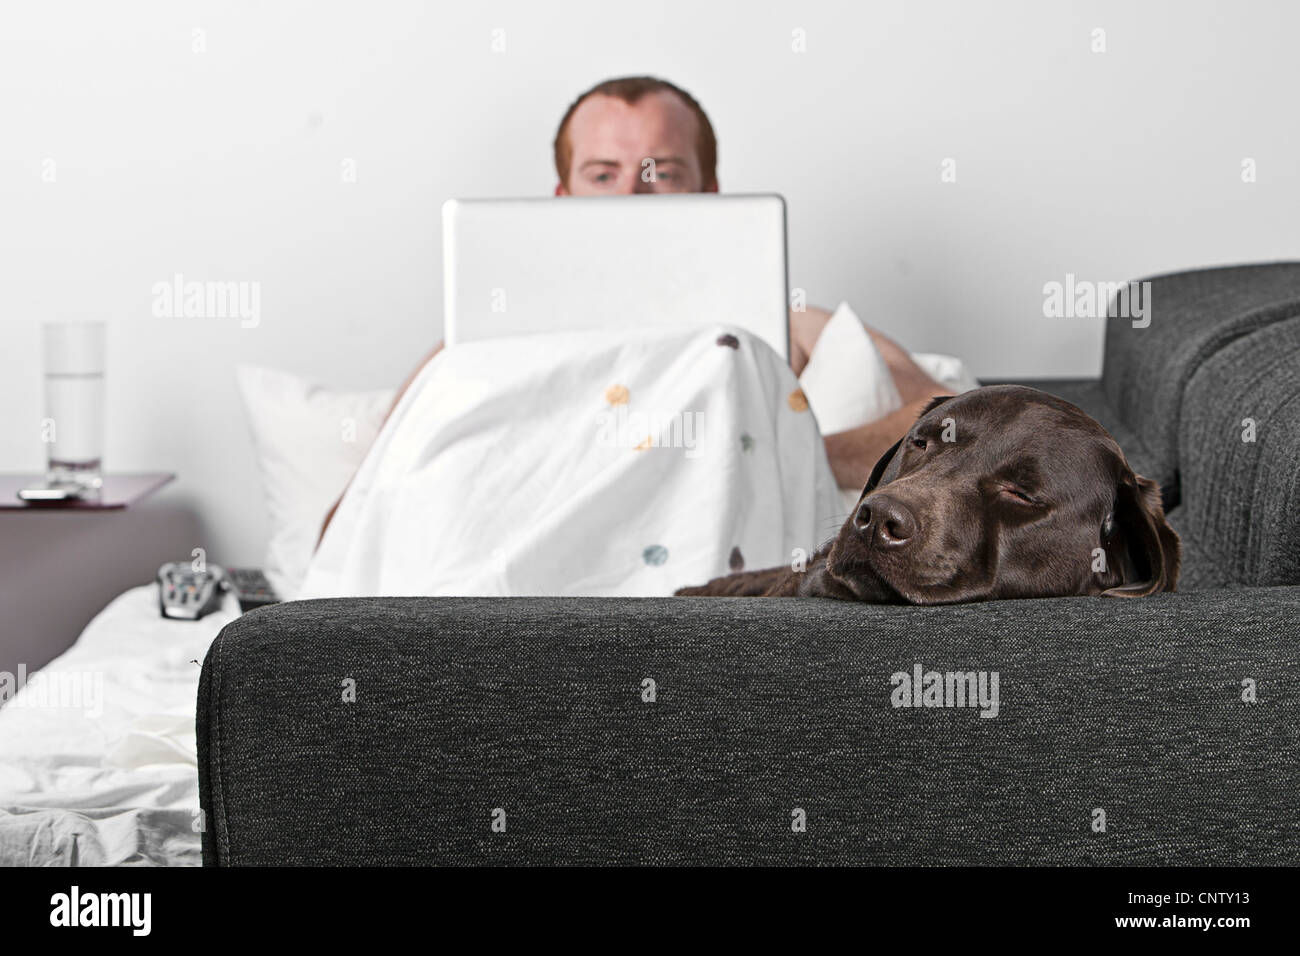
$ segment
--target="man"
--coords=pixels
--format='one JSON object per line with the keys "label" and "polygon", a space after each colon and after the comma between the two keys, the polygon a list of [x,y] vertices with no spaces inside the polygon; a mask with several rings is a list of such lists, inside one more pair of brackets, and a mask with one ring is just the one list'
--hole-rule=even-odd
{"label": "man", "polygon": [[[691,94],[666,81],[644,76],[606,80],[577,97],[562,119],[553,144],[558,179],[555,196],[577,196],[717,192],[717,141],[709,118]],[[862,487],[877,459],[906,432],[932,396],[952,393],[929,377],[899,345],[876,330],[866,329],[887,366],[903,403],[897,411],[857,428],[824,437],[831,468],[840,487]],[[791,366],[797,376],[802,373],[831,314],[822,308],[812,307],[790,312]],[[393,407],[421,370],[443,347],[440,342],[400,387]],[[337,501],[325,519],[322,535],[337,507]]]}
{"label": "man", "polygon": [[[616,195],[642,193],[718,192],[719,184],[716,172],[717,144],[712,125],[700,105],[689,93],[666,81],[650,77],[628,77],[604,81],[578,97],[562,119],[553,145],[558,181],[554,195]],[[901,347],[881,333],[867,330],[889,369],[904,405],[890,415],[852,430],[825,437],[829,460],[838,483],[843,487],[862,487],[877,459],[906,432],[931,397],[952,392],[928,376]],[[804,311],[790,311],[791,365],[796,375],[801,374],[831,313],[811,306]]]}

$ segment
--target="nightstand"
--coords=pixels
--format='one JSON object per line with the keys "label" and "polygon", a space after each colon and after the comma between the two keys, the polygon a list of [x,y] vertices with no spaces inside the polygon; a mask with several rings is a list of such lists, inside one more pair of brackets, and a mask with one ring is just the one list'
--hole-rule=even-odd
{"label": "nightstand", "polygon": [[40,479],[33,475],[0,475],[0,670],[15,673],[20,662],[32,673],[71,646],[94,615],[125,589],[152,581],[160,565],[170,560],[189,560],[192,550],[204,543],[199,521],[190,509],[155,498],[156,493],[175,478],[173,474],[106,474],[99,499],[35,504],[20,502],[16,492]]}

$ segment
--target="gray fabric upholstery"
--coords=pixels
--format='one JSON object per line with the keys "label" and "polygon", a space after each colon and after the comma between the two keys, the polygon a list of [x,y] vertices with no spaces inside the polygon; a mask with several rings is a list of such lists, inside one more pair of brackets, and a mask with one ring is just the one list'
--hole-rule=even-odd
{"label": "gray fabric upholstery", "polygon": [[[1152,280],[1152,324],[1145,330],[1111,319],[1102,380],[1035,383],[1089,410],[1116,437],[1136,471],[1161,482],[1186,554],[1180,593],[1133,600],[1084,598],[915,609],[793,599],[363,599],[291,603],[254,612],[225,627],[209,651],[200,682],[197,731],[207,864],[499,863],[1300,864],[1300,632],[1300,406],[1300,263],[1193,271]],[[987,720],[972,708],[894,708],[890,677],[919,663],[928,671],[998,671],[1001,711]],[[1241,442],[1242,418],[1257,422],[1256,442]],[[656,701],[641,699],[645,678],[656,681]],[[795,809],[806,812],[806,833],[791,828]],[[1243,700],[1243,681],[1257,683],[1257,701]],[[505,832],[490,827],[497,808],[505,813]]]}
{"label": "gray fabric upholstery", "polygon": [[1117,315],[1107,319],[1102,379],[1022,381],[1062,397],[1093,415],[1119,442],[1135,471],[1160,482],[1167,507],[1171,508],[1181,500],[1179,427],[1185,387],[1204,361],[1232,342],[1275,323],[1300,316],[1300,263],[1287,262],[1195,270],[1150,277],[1150,326],[1136,329],[1131,319]]}
{"label": "gray fabric upholstery", "polygon": [[1177,499],[1177,462],[1171,448],[1161,455],[1155,451],[1128,425],[1123,416],[1111,404],[1104,385],[1100,379],[1080,380],[1024,380],[1016,383],[1041,389],[1071,402],[1090,414],[1107,430],[1120,446],[1134,472],[1159,482],[1167,501],[1172,505]]}
{"label": "gray fabric upholstery", "polygon": [[1279,263],[1187,271],[1151,278],[1151,322],[1148,328],[1134,328],[1130,319],[1117,317],[1107,320],[1102,382],[1107,402],[1159,463],[1178,460],[1177,440],[1183,389],[1201,363],[1231,341],[1277,321],[1300,316],[1300,263]]}
{"label": "gray fabric upholstery", "polygon": [[[912,609],[795,599],[369,599],[299,602],[252,613],[225,628],[205,661],[199,704],[200,765],[208,817],[204,861],[224,864],[493,863],[1300,864],[1295,796],[1300,790],[1300,661],[1294,635],[1300,588],[1173,594],[1133,601],[1093,598]],[[988,720],[973,709],[892,708],[890,675],[919,663],[934,669],[999,671],[1000,713]],[[1241,681],[1258,681],[1259,702],[1242,702]],[[643,678],[657,683],[657,701],[642,702]],[[805,834],[791,829],[796,807],[808,814]],[[341,683],[355,680],[356,703],[343,703]],[[505,810],[505,833],[490,829],[496,808]],[[1098,809],[1105,811],[1105,833],[1092,830]]]}
{"label": "gray fabric upholstery", "polygon": [[[1225,585],[1271,585],[1300,582],[1300,426],[1300,318],[1277,323],[1228,344],[1200,365],[1188,383],[1180,420],[1181,476],[1185,502],[1170,519],[1185,540],[1185,587]],[[1249,436],[1244,421],[1254,421],[1254,441],[1242,440]]]}

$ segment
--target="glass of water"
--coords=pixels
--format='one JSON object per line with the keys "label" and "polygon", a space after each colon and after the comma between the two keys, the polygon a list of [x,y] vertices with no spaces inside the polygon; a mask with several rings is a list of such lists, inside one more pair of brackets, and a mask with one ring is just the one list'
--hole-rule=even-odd
{"label": "glass of water", "polygon": [[42,433],[47,446],[47,478],[52,483],[71,483],[87,489],[99,489],[102,485],[102,466],[104,421],[105,324],[101,322],[49,322],[44,325],[44,348],[46,413]]}

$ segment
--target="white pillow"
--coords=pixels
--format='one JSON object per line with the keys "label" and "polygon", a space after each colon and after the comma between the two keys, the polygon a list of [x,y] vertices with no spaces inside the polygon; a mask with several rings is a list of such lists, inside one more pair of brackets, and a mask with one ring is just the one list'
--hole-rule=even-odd
{"label": "white pillow", "polygon": [[285,371],[241,364],[235,371],[254,440],[272,527],[263,569],[281,598],[291,599],[298,590],[314,550],[325,514],[342,493],[376,437],[394,397],[395,390],[343,391],[317,385]]}
{"label": "white pillow", "polygon": [[847,303],[842,302],[822,329],[799,380],[801,388],[824,436],[852,429],[890,414],[902,406],[902,400],[886,362],[877,349],[866,328]]}
{"label": "white pillow", "polygon": [[980,383],[969,371],[960,358],[944,354],[934,353],[909,353],[912,360],[933,379],[958,394],[980,387]]}

